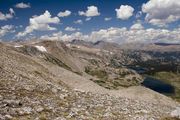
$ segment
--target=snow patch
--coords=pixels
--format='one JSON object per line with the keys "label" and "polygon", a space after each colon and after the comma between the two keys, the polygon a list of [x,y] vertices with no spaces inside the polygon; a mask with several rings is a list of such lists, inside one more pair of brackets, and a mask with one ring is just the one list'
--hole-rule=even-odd
{"label": "snow patch", "polygon": [[43,52],[47,52],[46,48],[43,46],[35,46],[39,51]]}
{"label": "snow patch", "polygon": [[23,47],[23,45],[16,45],[13,47],[18,48]]}

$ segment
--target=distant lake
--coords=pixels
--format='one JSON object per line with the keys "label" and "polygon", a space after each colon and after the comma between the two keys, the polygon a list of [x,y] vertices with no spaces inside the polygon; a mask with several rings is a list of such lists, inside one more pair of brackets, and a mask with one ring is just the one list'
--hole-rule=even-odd
{"label": "distant lake", "polygon": [[175,93],[175,88],[170,84],[164,82],[160,80],[147,76],[146,77],[143,82],[142,85],[155,91],[166,95],[171,95]]}

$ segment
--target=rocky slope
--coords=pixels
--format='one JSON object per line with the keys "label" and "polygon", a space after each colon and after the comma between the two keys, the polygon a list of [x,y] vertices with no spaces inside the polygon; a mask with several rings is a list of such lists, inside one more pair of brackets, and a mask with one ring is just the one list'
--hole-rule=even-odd
{"label": "rocky slope", "polygon": [[[166,117],[171,117],[175,116],[178,117],[179,104],[167,97],[143,87],[139,86],[135,86],[127,88],[119,88],[119,90],[110,90],[100,86],[91,79],[103,78],[95,74],[86,74],[85,69],[88,65],[94,70],[96,70],[94,63],[88,61],[90,57],[101,60],[98,68],[104,69],[108,74],[108,79],[116,75],[123,76],[118,74],[113,75],[113,71],[117,69],[110,65],[107,65],[109,59],[105,56],[106,52],[102,51],[98,52],[98,49],[91,49],[85,48],[81,49],[67,46],[61,42],[51,41],[44,41],[42,42],[17,44],[11,43],[0,43],[0,51],[1,55],[0,60],[0,119],[4,120],[8,119],[19,120],[33,119],[39,120],[50,119],[60,120],[73,119],[103,119],[107,120],[112,119],[137,120],[148,119],[146,120],[159,119],[163,119]],[[126,68],[121,68],[122,71],[127,70],[128,76],[129,77],[133,75],[141,77],[136,73]],[[84,60],[84,58],[88,58],[88,60]],[[132,78],[128,81],[131,82]]]}

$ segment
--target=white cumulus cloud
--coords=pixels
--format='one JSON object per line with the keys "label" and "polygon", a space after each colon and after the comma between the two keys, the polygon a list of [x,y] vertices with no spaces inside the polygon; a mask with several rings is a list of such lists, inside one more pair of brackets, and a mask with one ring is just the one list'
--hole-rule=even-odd
{"label": "white cumulus cloud", "polygon": [[83,24],[83,21],[79,19],[79,20],[74,21],[75,24]]}
{"label": "white cumulus cloud", "polygon": [[126,20],[130,18],[133,14],[134,10],[134,8],[128,5],[121,5],[119,9],[115,9],[117,18],[119,19]]}
{"label": "white cumulus cloud", "polygon": [[9,13],[5,14],[4,15],[1,11],[0,14],[0,20],[7,20],[13,18],[13,15],[15,15],[15,13],[13,9],[11,7],[9,10]]}
{"label": "white cumulus cloud", "polygon": [[99,16],[100,14],[100,12],[99,12],[97,7],[95,6],[88,6],[86,11],[84,12],[85,11],[80,11],[78,12],[80,16],[84,16],[89,17]]}
{"label": "white cumulus cloud", "polygon": [[142,5],[142,9],[143,13],[147,13],[146,14],[145,20],[150,23],[154,25],[162,27],[167,25],[169,23],[180,20],[180,0],[149,0],[148,2]]}
{"label": "white cumulus cloud", "polygon": [[2,37],[9,33],[15,32],[13,29],[13,25],[7,25],[0,27],[0,37]]}
{"label": "white cumulus cloud", "polygon": [[30,8],[30,6],[31,8],[30,3],[26,3],[28,4],[22,2],[20,3],[18,3],[14,6],[17,8],[22,8],[20,9],[26,8]]}
{"label": "white cumulus cloud", "polygon": [[15,14],[15,12],[11,7],[9,10],[11,15]]}
{"label": "white cumulus cloud", "polygon": [[78,29],[71,27],[69,27],[69,26],[65,28],[65,31],[76,31]]}
{"label": "white cumulus cloud", "polygon": [[30,17],[29,24],[30,25],[25,28],[25,31],[21,32],[20,31],[17,35],[17,37],[21,37],[33,32],[34,30],[45,31],[52,30],[56,30],[56,28],[54,27],[52,27],[48,24],[57,24],[61,21],[60,20],[58,17],[51,17],[51,13],[50,15],[49,11],[46,10],[45,13],[39,16],[35,16],[31,18]]}
{"label": "white cumulus cloud", "polygon": [[113,18],[109,17],[104,18],[105,21],[109,21]]}
{"label": "white cumulus cloud", "polygon": [[139,30],[144,29],[144,28],[141,23],[136,23],[132,25],[130,29],[135,30]]}
{"label": "white cumulus cloud", "polygon": [[86,21],[90,21],[92,19],[89,17],[84,20]]}
{"label": "white cumulus cloud", "polygon": [[63,11],[65,12],[59,12],[57,16],[60,17],[66,17],[71,15],[71,11],[67,10]]}

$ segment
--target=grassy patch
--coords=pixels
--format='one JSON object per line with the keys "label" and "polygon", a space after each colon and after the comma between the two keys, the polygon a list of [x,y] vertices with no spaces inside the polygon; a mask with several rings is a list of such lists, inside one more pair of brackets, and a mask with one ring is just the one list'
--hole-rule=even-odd
{"label": "grassy patch", "polygon": [[139,83],[139,82],[138,78],[134,77],[133,76],[132,81],[130,77],[130,79],[124,78],[126,75],[132,74],[130,72],[126,71],[119,71],[118,75],[119,74],[120,74],[119,77],[114,78],[110,78],[108,74],[105,70],[101,69],[94,69],[89,66],[88,66],[86,67],[85,68],[85,72],[90,75],[94,76],[98,78],[98,80],[93,80],[92,78],[92,81],[105,88],[110,89],[116,89],[116,90],[120,88],[121,87],[128,87],[136,85],[140,84]]}
{"label": "grassy patch", "polygon": [[80,72],[72,71],[75,73],[81,76],[84,75]]}
{"label": "grassy patch", "polygon": [[101,80],[95,80],[96,83],[101,84],[105,83],[105,81]]}
{"label": "grassy patch", "polygon": [[131,74],[129,72],[125,71],[123,71],[119,70],[119,75],[122,77],[126,77],[124,76]]}
{"label": "grassy patch", "polygon": [[94,65],[99,66],[98,63],[98,61],[94,59],[90,59],[89,62]]}
{"label": "grassy patch", "polygon": [[67,65],[60,60],[53,56],[48,54],[47,56],[45,53],[45,58],[43,58],[47,61],[59,66],[64,68],[68,70],[72,70],[71,71],[73,70]]}
{"label": "grassy patch", "polygon": [[106,85],[106,81],[104,80],[94,80],[92,81],[96,83],[100,86],[105,87]]}
{"label": "grassy patch", "polygon": [[34,71],[34,73],[40,76],[42,76],[42,73],[38,71]]}
{"label": "grassy patch", "polygon": [[175,117],[167,117],[160,119],[161,120],[180,120],[179,118]]}
{"label": "grassy patch", "polygon": [[97,69],[94,70],[89,67],[85,67],[85,71],[88,75],[89,74],[93,76],[97,76],[95,77],[102,79],[107,79],[108,78],[108,74],[105,70]]}

